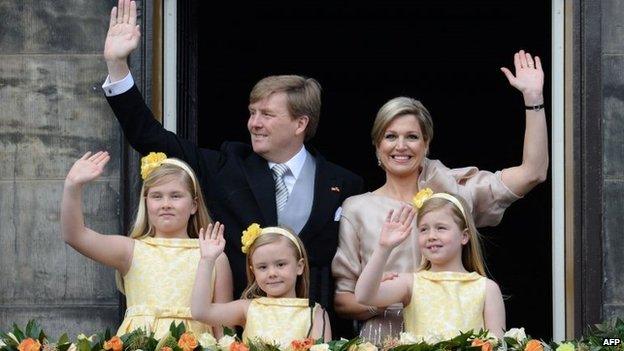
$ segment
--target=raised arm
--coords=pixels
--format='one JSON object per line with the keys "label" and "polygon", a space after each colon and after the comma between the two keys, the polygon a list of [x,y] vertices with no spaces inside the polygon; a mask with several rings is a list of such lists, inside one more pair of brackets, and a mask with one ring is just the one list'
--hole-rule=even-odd
{"label": "raised arm", "polygon": [[[341,317],[350,319],[365,320],[376,316],[383,313],[387,306],[373,306],[361,304],[356,301],[355,294],[352,292],[343,291],[335,293],[334,302],[334,309]],[[381,283],[390,280],[398,278],[399,274],[395,272],[385,272],[381,279]]]}
{"label": "raised arm", "polygon": [[410,207],[405,206],[395,214],[392,209],[388,214],[382,229],[379,241],[379,245],[374,251],[370,259],[364,268],[356,284],[355,291],[355,296],[357,303],[376,306],[387,306],[399,302],[406,302],[409,298],[411,276],[403,274],[399,275],[398,279],[393,279],[381,283],[382,277],[387,259],[393,249],[403,241],[411,233],[412,225],[415,214],[414,210]]}
{"label": "raised arm", "polygon": [[[217,259],[215,263],[216,269],[216,276],[213,291],[212,301],[216,303],[225,303],[233,301],[233,288],[232,273],[226,254],[221,254]],[[213,326],[214,331],[213,335],[218,339],[223,336],[223,329],[219,326]],[[229,327],[234,327],[230,325],[226,325]]]}
{"label": "raised arm", "polygon": [[[529,192],[532,188],[546,179],[549,161],[548,152],[548,136],[545,113],[545,108],[535,109],[526,109],[526,123],[523,148],[523,156],[521,165],[504,169],[502,173],[502,182],[516,194],[521,196]],[[522,50],[514,55],[515,76],[508,68],[501,68],[511,85],[523,93],[525,106],[538,106],[544,103],[543,93],[544,75],[539,57],[535,56],[535,60],[530,54]]]}
{"label": "raised arm", "polygon": [[200,157],[212,163],[207,167],[212,167],[220,157],[220,153],[209,150],[199,149],[196,144],[182,138],[167,130],[157,120],[147,105],[129,73],[127,59],[131,52],[138,47],[140,36],[139,26],[137,24],[137,7],[135,1],[119,0],[118,5],[112,9],[104,51],[104,57],[108,68],[109,78],[103,85],[107,100],[122,128],[124,137],[134,149],[143,155],[153,151],[166,153],[168,157],[180,158],[189,164],[201,179],[204,168],[200,167]]}
{"label": "raised arm", "polygon": [[201,255],[192,294],[191,307],[191,312],[193,319],[212,325],[217,326],[225,325],[228,326],[243,326],[246,319],[246,312],[249,305],[249,300],[238,300],[226,303],[214,303],[211,299],[207,299],[206,296],[211,296],[211,284],[213,276],[213,270],[217,261],[219,256],[222,255],[225,245],[225,239],[223,238],[224,226],[217,221],[214,225],[210,223],[206,230],[200,228],[199,238]]}
{"label": "raised arm", "polygon": [[98,178],[102,173],[106,164],[110,159],[109,153],[101,151],[92,155],[90,151],[74,163],[65,180],[61,208],[61,234],[64,241],[82,254],[96,261],[116,269],[123,275],[128,271],[132,258],[133,240],[124,236],[116,235],[103,235],[85,227],[82,205],[82,192],[84,185]]}
{"label": "raised arm", "polygon": [[109,76],[112,83],[124,78],[129,72],[127,61],[128,57],[133,50],[137,48],[140,37],[140,27],[136,24],[137,16],[137,9],[135,1],[125,0],[118,0],[118,7],[113,7],[110,18],[109,27],[104,47],[104,57],[107,64]]}

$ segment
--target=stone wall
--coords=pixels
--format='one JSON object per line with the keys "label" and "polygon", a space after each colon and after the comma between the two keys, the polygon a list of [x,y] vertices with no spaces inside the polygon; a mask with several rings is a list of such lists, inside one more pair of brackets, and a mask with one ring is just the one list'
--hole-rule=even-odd
{"label": "stone wall", "polygon": [[119,128],[105,100],[100,87],[106,75],[106,67],[101,54],[108,24],[108,16],[115,1],[93,0],[58,1],[54,0],[30,0],[20,1],[0,0],[0,271],[0,330],[8,330],[13,322],[23,325],[29,319],[36,318],[54,339],[60,331],[68,331],[74,336],[79,332],[91,332],[117,325],[119,318],[119,296],[115,288],[113,271],[80,255],[60,239],[59,212],[64,177],[74,160],[89,150],[107,150],[113,155],[104,175],[86,188],[84,199],[85,220],[88,226],[102,233],[120,233],[120,161],[122,154]]}
{"label": "stone wall", "polygon": [[624,213],[624,2],[616,0],[606,0],[601,2],[602,24],[602,83],[603,177],[603,252],[604,256],[603,265],[603,319],[609,320],[617,316],[623,319],[624,315],[624,243],[624,226],[622,220]]}

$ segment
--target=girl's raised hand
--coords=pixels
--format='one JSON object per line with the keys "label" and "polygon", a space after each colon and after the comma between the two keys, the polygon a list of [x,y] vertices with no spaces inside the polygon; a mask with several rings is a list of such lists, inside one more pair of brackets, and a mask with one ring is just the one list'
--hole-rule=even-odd
{"label": "girl's raised hand", "polygon": [[110,155],[105,151],[100,151],[92,155],[91,151],[86,153],[76,161],[66,176],[66,184],[75,185],[83,185],[98,178],[103,172],[105,166],[110,159]]}
{"label": "girl's raised hand", "polygon": [[225,244],[225,240],[223,236],[224,232],[224,225],[218,222],[209,224],[205,231],[202,227],[199,232],[199,238],[201,257],[215,261],[218,257],[224,250]]}
{"label": "girl's raised hand", "polygon": [[403,206],[396,214],[394,210],[390,210],[387,216],[380,235],[379,245],[388,248],[393,248],[400,244],[411,233],[412,225],[415,215],[414,209],[410,206]]}

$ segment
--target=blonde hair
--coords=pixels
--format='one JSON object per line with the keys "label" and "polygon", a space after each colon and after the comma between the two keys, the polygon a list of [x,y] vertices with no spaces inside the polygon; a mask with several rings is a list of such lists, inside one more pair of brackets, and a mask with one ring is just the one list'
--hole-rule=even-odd
{"label": "blonde hair", "polygon": [[[473,218],[467,210],[468,208],[464,199],[456,195],[450,194],[458,200],[467,216],[464,216],[461,209],[455,204],[446,198],[440,197],[433,197],[425,200],[422,206],[418,209],[417,216],[417,225],[419,224],[422,217],[428,213],[440,210],[446,207],[451,209],[452,217],[454,221],[462,231],[467,230],[469,239],[468,243],[462,246],[462,251],[461,255],[462,263],[465,269],[470,272],[476,272],[482,276],[486,276],[486,268],[481,250],[480,235],[477,230]],[[418,270],[429,270],[431,267],[431,262],[423,255],[421,260],[421,264]]]}
{"label": "blonde hair", "polygon": [[[258,286],[252,267],[252,258],[256,249],[262,246],[278,242],[282,240],[287,243],[298,263],[302,258],[304,264],[303,273],[297,277],[295,288],[296,297],[303,298],[308,298],[309,288],[309,268],[307,254],[304,246],[299,237],[293,234],[293,236],[297,243],[293,242],[293,240],[277,232],[263,232],[261,236],[260,234],[251,245],[246,257],[246,268],[248,284],[246,288],[241,295],[241,299],[251,299],[266,296],[266,293]],[[264,230],[271,229],[266,227]],[[287,229],[282,227],[281,229]]]}
{"label": "blonde hair", "polygon": [[429,112],[421,102],[415,99],[407,97],[397,97],[390,100],[383,105],[378,112],[375,118],[371,132],[372,143],[375,147],[379,146],[385,132],[389,125],[397,118],[407,115],[414,115],[419,123],[424,141],[428,146],[433,138],[433,121]]}
{"label": "blonde hair", "polygon": [[158,167],[149,173],[143,183],[141,190],[141,196],[137,210],[135,220],[130,233],[130,237],[136,239],[148,236],[154,236],[155,232],[148,219],[146,205],[146,198],[151,187],[163,184],[177,177],[181,180],[197,204],[197,209],[196,213],[190,216],[187,227],[187,235],[192,238],[198,238],[199,228],[206,228],[212,221],[207,209],[199,183],[194,173],[186,163],[178,159],[172,158],[168,158]]}
{"label": "blonde hair", "polygon": [[[188,164],[178,159],[172,158],[168,158],[162,162],[162,164],[150,172],[144,180],[140,194],[140,198],[133,226],[130,232],[129,236],[134,239],[139,239],[148,236],[155,236],[155,231],[148,219],[146,205],[146,198],[150,188],[163,184],[177,177],[181,179],[186,188],[196,202],[197,208],[196,213],[191,215],[188,221],[187,228],[187,235],[191,238],[198,238],[199,228],[206,228],[212,221],[207,209],[199,183],[194,173]],[[123,279],[117,270],[115,274],[116,285],[121,293],[125,294]]]}
{"label": "blonde hair", "polygon": [[321,85],[314,79],[296,75],[278,75],[264,78],[255,84],[250,94],[250,103],[254,103],[268,97],[272,94],[282,92],[286,94],[287,98],[287,108],[293,119],[302,116],[308,116],[309,120],[305,132],[305,141],[310,140],[315,134],[320,120],[321,104]]}

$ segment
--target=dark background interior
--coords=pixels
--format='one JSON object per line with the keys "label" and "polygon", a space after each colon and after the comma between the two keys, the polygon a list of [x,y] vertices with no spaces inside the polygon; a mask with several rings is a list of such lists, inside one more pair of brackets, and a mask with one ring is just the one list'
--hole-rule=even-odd
{"label": "dark background interior", "polygon": [[[524,128],[524,112],[521,94],[509,85],[499,67],[513,68],[513,53],[522,48],[541,57],[546,75],[545,93],[547,113],[550,99],[550,1],[389,1],[365,2],[335,1],[326,5],[312,2],[259,1],[248,4],[225,2],[216,7],[208,2],[199,2],[199,57],[198,140],[202,147],[217,148],[225,140],[249,141],[246,128],[248,95],[255,82],[266,76],[276,74],[298,74],[313,77],[323,86],[323,108],[317,136],[310,143],[328,159],[363,176],[369,191],[384,183],[384,173],[377,167],[370,139],[370,131],[375,114],[385,101],[404,94],[421,100],[434,116],[435,134],[428,157],[441,160],[449,167],[473,166],[494,171],[521,163]],[[506,298],[507,328],[524,326],[531,336],[549,340],[552,335],[551,244],[551,186],[549,180],[509,208],[499,226],[492,228],[482,228],[488,265],[492,278],[498,282]]]}

